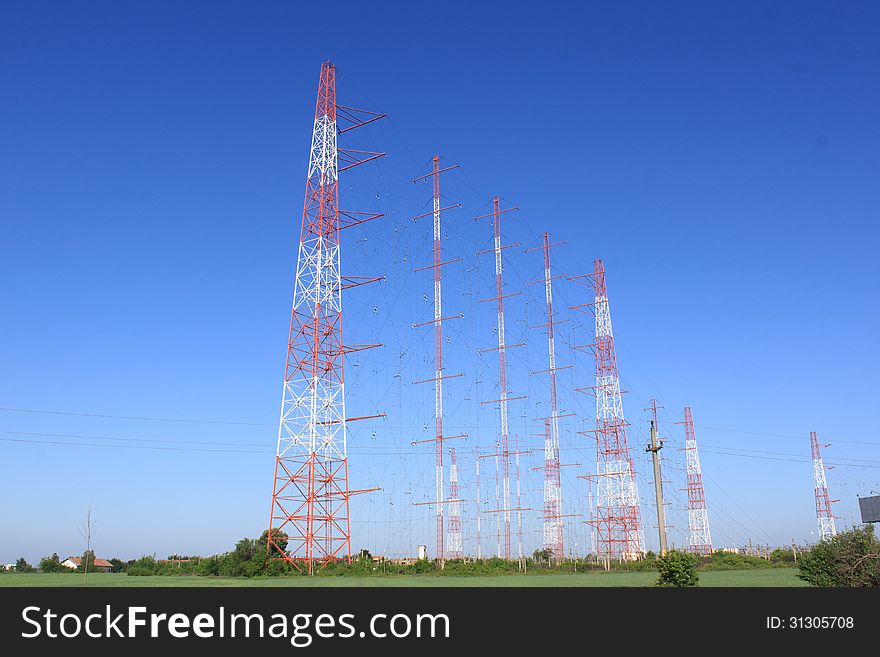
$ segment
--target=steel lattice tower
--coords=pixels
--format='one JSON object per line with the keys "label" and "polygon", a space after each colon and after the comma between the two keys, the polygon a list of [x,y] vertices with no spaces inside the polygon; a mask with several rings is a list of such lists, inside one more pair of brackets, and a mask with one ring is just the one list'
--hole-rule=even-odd
{"label": "steel lattice tower", "polygon": [[688,551],[704,556],[711,555],[713,551],[706,503],[702,478],[701,466],[691,408],[687,405],[684,409],[684,423],[686,438],[685,446],[687,479],[688,515],[688,530],[689,534]]}
{"label": "steel lattice tower", "polygon": [[595,342],[593,346],[596,363],[595,387],[596,407],[597,472],[596,476],[597,498],[596,514],[593,521],[596,525],[598,557],[607,564],[609,560],[636,560],[644,554],[645,547],[640,518],[640,503],[633,462],[629,451],[612,328],[604,265],[601,259],[596,259],[592,278],[595,294],[593,309],[595,316]]}
{"label": "steel lattice tower", "polygon": [[466,435],[446,436],[443,431],[443,380],[463,376],[462,374],[449,375],[444,374],[442,325],[445,320],[463,318],[462,314],[446,317],[442,317],[442,266],[462,260],[458,258],[446,261],[442,261],[442,241],[441,222],[442,212],[460,207],[459,202],[446,207],[441,207],[440,174],[459,167],[456,165],[440,168],[440,156],[435,154],[432,159],[432,173],[415,178],[413,183],[430,178],[433,185],[433,211],[416,216],[414,220],[430,216],[433,220],[433,264],[416,269],[415,271],[433,270],[433,299],[434,319],[414,325],[414,328],[430,325],[434,326],[434,342],[435,374],[433,378],[414,382],[414,384],[434,382],[435,413],[435,435],[432,439],[416,441],[412,443],[435,442],[435,501],[428,503],[436,505],[436,541],[437,559],[442,568],[445,561],[445,503],[459,503],[461,500],[445,499],[445,492],[443,466],[443,442],[455,438],[462,438]]}
{"label": "steel lattice tower", "polygon": [[481,529],[482,511],[481,488],[481,459],[479,447],[475,447],[476,498],[475,504],[476,508],[475,518],[476,522],[476,559],[482,559],[482,542]]}
{"label": "steel lattice tower", "polygon": [[551,414],[547,417],[536,419],[544,423],[545,448],[544,453],[544,487],[543,540],[544,548],[550,550],[558,561],[564,560],[563,516],[562,491],[561,487],[559,437],[559,419],[557,393],[557,371],[554,327],[558,322],[554,319],[552,285],[552,280],[561,277],[552,275],[551,267],[550,248],[558,244],[550,244],[549,235],[546,231],[542,237],[542,246],[527,251],[541,249],[543,254],[544,278],[535,282],[544,284],[547,319],[547,323],[536,328],[546,327],[548,338],[548,369],[533,374],[546,372],[549,376],[550,408]]}
{"label": "steel lattice tower", "polygon": [[519,438],[517,433],[515,448],[515,475],[516,485],[515,489],[517,518],[517,546],[518,560],[524,559],[523,538],[523,524],[522,511],[523,511],[521,495],[521,481],[520,456],[522,453],[519,448]]}
{"label": "steel lattice tower", "polygon": [[446,554],[447,558],[452,559],[463,559],[463,549],[461,519],[461,501],[459,498],[459,492],[458,471],[456,451],[454,447],[450,449],[450,482],[449,491],[450,495],[448,533],[448,544]]}
{"label": "steel lattice tower", "polygon": [[[321,68],[302,219],[281,408],[268,539],[269,551],[293,563],[299,569],[312,573],[316,562],[322,565],[340,558],[351,559],[349,497],[356,492],[349,489],[346,436],[348,420],[345,410],[344,354],[374,345],[345,347],[342,340],[342,289],[374,280],[353,281],[340,275],[340,230],[383,215],[340,211],[338,203],[338,173],[384,154],[337,148],[337,135],[386,116],[336,105],[336,67],[328,61]],[[338,118],[348,125],[341,128]]]}
{"label": "steel lattice tower", "polygon": [[821,454],[820,447],[829,445],[819,443],[816,431],[811,433],[811,446],[814,475],[814,486],[816,511],[819,541],[829,539],[836,535],[836,526],[831,507],[832,501],[829,496],[825,472],[825,468]]}
{"label": "steel lattice tower", "polygon": [[508,390],[507,365],[507,348],[524,346],[524,343],[506,345],[504,299],[521,294],[521,292],[508,295],[504,295],[502,253],[504,249],[520,246],[518,243],[502,245],[501,215],[519,209],[514,207],[501,210],[500,205],[500,197],[494,196],[492,213],[476,217],[475,220],[491,217],[493,228],[493,249],[480,252],[476,255],[490,253],[494,254],[496,296],[480,302],[496,301],[496,319],[497,347],[479,351],[483,353],[494,351],[498,351],[499,391],[499,399],[481,402],[485,404],[497,403],[499,408],[500,426],[501,492],[497,512],[501,514],[501,534],[503,546],[503,557],[509,560],[511,556],[511,504],[509,430],[508,415],[508,402],[512,400],[524,399],[525,396],[510,397]]}

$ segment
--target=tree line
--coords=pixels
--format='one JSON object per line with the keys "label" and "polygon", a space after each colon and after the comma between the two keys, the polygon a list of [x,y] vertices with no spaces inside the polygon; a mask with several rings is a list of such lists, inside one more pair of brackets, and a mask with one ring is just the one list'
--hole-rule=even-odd
{"label": "tree line", "polygon": [[[656,571],[660,573],[659,586],[689,586],[697,584],[697,571],[734,570],[797,566],[801,579],[817,586],[880,586],[880,543],[871,524],[836,535],[804,551],[777,549],[766,558],[734,553],[719,552],[701,557],[674,550],[661,558],[649,551],[643,560],[611,563],[611,571]],[[162,561],[148,555],[128,562],[111,558],[112,571],[133,576],[185,576],[248,577],[293,576],[302,574],[297,568],[283,558],[288,536],[279,531],[270,550],[267,530],[258,538],[241,538],[229,552],[204,557],[173,555]],[[319,576],[379,576],[400,575],[485,576],[528,573],[537,574],[599,571],[604,568],[592,558],[556,560],[549,550],[537,550],[521,560],[508,560],[497,558],[446,560],[442,568],[436,560],[419,560],[404,563],[375,558],[364,548],[349,561],[342,560],[330,562],[317,572]],[[82,572],[83,566],[75,570],[65,567],[55,552],[41,559],[36,569],[21,557],[15,564],[14,572],[72,573]],[[88,549],[82,556],[83,564],[93,568],[95,554]]]}

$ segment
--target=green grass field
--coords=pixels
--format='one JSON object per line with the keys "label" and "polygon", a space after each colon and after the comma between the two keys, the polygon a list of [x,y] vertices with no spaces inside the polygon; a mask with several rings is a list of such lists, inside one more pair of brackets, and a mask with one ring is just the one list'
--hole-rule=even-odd
{"label": "green grass field", "polygon": [[[653,572],[618,572],[607,573],[528,575],[511,575],[492,577],[416,576],[360,577],[331,577],[217,578],[193,576],[155,576],[131,577],[124,574],[95,573],[88,576],[88,585],[98,587],[246,587],[254,586],[307,587],[315,586],[392,587],[424,586],[429,587],[537,587],[544,586],[577,587],[652,587],[658,575]],[[797,570],[786,568],[768,568],[764,569],[700,572],[700,586],[715,587],[795,587],[808,585],[796,577]],[[75,574],[10,574],[0,575],[0,587],[19,586],[66,586],[73,587],[82,586],[83,578]]]}

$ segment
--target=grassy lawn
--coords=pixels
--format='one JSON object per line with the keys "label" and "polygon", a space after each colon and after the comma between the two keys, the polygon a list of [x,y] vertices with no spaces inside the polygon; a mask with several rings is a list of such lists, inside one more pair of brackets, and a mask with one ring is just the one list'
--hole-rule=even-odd
{"label": "grassy lawn", "polygon": [[[88,576],[88,586],[113,587],[209,587],[288,586],[293,587],[332,586],[383,587],[389,586],[470,587],[509,586],[634,587],[653,586],[657,576],[654,572],[604,573],[532,575],[513,575],[493,577],[416,576],[360,577],[283,577],[263,579],[160,576],[130,577],[124,574],[95,573]],[[766,569],[700,572],[700,585],[715,587],[773,587],[808,586],[796,577],[797,569],[781,568]],[[11,573],[0,575],[0,587],[17,586],[82,586],[83,577],[72,574],[23,574]]]}

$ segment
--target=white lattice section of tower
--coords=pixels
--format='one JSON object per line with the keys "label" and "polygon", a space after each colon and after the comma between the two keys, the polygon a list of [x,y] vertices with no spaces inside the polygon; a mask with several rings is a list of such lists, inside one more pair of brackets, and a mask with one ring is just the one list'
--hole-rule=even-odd
{"label": "white lattice section of tower", "polygon": [[697,482],[699,486],[699,497],[698,504],[689,504],[688,517],[689,547],[693,552],[708,553],[711,549],[712,544],[708,517],[708,513],[702,488],[702,474],[696,438],[692,428],[692,423],[687,415],[685,420],[690,422],[687,427],[687,432],[685,449],[686,457],[686,469],[689,485],[693,482]]}
{"label": "white lattice section of tower", "polygon": [[[324,376],[324,372],[309,372],[298,371],[284,383],[277,449],[277,456],[317,454],[326,458],[345,459],[347,451],[345,401],[344,387],[341,381]],[[338,243],[328,242],[324,233],[303,235],[299,246],[293,303],[293,313],[312,315],[315,325],[321,325],[321,317],[333,317],[342,312],[340,251]],[[336,122],[326,114],[315,119],[310,153],[309,178],[317,177],[315,184],[322,185],[337,180],[337,159]]]}
{"label": "white lattice section of tower", "polygon": [[[640,503],[640,497],[631,461],[621,456],[609,457],[600,448],[597,459],[597,487],[596,504],[599,511],[598,517],[605,518],[620,513],[620,508],[632,508],[637,520]],[[596,375],[596,420],[602,425],[622,428],[625,424],[619,378],[615,374]],[[640,522],[636,522],[634,527],[627,523],[625,542],[625,546],[619,555],[612,555],[624,559],[638,559],[645,551],[645,542]],[[607,297],[595,296],[595,333],[597,340],[613,338],[610,309]]]}

